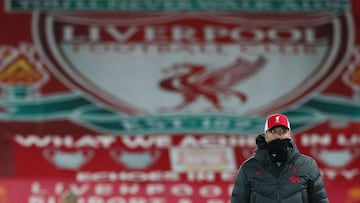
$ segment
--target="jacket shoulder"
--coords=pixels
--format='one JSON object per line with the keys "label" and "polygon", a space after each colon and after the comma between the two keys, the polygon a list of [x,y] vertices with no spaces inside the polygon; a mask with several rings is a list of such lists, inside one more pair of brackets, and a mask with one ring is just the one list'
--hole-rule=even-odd
{"label": "jacket shoulder", "polygon": [[245,167],[250,166],[256,163],[257,162],[254,156],[252,156],[247,159],[242,163],[242,167]]}
{"label": "jacket shoulder", "polygon": [[303,154],[299,154],[299,156],[297,160],[295,161],[298,162],[300,165],[301,163],[306,164],[313,164],[315,161],[313,158],[307,155]]}
{"label": "jacket shoulder", "polygon": [[254,156],[252,156],[250,157],[243,162],[240,167],[240,170],[244,172],[257,166],[258,162],[257,164],[257,161]]}
{"label": "jacket shoulder", "polygon": [[300,155],[296,161],[294,163],[296,166],[302,169],[307,169],[302,171],[306,172],[307,174],[312,177],[317,176],[319,173],[319,169],[317,164],[315,160],[311,157],[307,155],[301,154]]}

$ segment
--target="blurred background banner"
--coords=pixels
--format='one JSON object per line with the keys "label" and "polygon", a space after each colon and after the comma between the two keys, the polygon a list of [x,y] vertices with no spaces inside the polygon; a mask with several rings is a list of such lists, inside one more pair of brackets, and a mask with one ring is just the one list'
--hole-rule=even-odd
{"label": "blurred background banner", "polygon": [[359,1],[330,1],[238,0],[216,1],[190,0],[113,1],[97,0],[6,0],[0,7],[0,130],[0,203],[55,203],[69,190],[77,195],[81,203],[129,202],[134,203],[157,202],[216,203],[229,202],[231,189],[240,164],[252,154],[255,148],[255,136],[263,132],[266,115],[276,112],[288,115],[300,151],[315,158],[321,170],[331,202],[351,203],[360,202],[360,122],[360,12]]}

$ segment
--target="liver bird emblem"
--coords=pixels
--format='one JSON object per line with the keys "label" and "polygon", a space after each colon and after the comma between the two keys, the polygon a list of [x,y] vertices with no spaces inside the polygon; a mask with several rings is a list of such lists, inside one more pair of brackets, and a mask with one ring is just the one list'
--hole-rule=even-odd
{"label": "liver bird emblem", "polygon": [[182,100],[175,108],[178,110],[185,108],[189,105],[194,102],[200,97],[204,97],[207,101],[211,103],[214,108],[218,110],[222,110],[222,106],[220,102],[220,97],[225,96],[227,97],[234,96],[241,102],[247,102],[247,96],[242,92],[233,90],[232,87],[250,77],[264,67],[266,60],[263,56],[259,56],[254,62],[250,62],[240,57],[233,62],[223,67],[217,68],[214,70],[207,70],[205,65],[189,63],[174,64],[172,67],[163,70],[171,75],[163,79],[159,82],[159,86],[166,91],[177,93],[182,95]]}

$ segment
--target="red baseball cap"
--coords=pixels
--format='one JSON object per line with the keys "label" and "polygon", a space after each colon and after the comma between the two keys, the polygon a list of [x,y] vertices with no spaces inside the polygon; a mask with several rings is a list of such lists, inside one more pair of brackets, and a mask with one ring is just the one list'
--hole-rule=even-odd
{"label": "red baseball cap", "polygon": [[265,132],[270,129],[276,126],[283,126],[289,129],[290,129],[290,123],[288,119],[285,115],[281,114],[273,114],[269,116],[268,117],[265,123],[264,133]]}

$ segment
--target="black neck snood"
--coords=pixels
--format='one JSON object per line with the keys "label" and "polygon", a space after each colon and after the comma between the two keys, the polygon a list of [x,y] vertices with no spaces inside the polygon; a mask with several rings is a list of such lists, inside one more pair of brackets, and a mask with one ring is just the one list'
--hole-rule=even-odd
{"label": "black neck snood", "polygon": [[289,139],[278,139],[270,141],[267,145],[268,151],[268,152],[275,162],[280,162],[282,163],[286,161],[287,159],[288,151],[288,147],[292,146],[291,145],[291,140]]}

